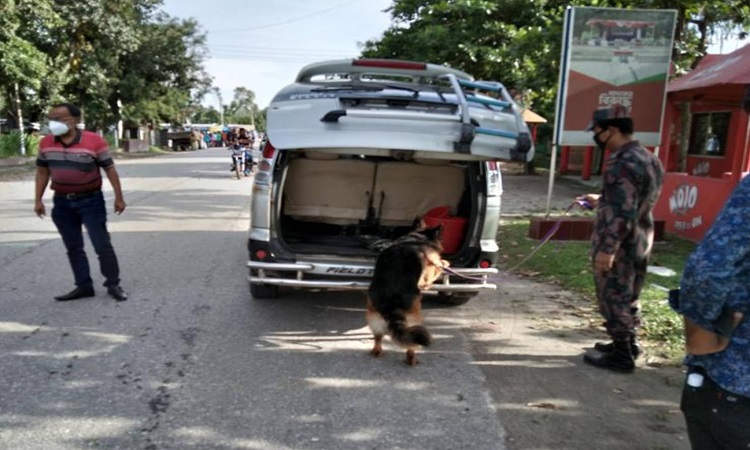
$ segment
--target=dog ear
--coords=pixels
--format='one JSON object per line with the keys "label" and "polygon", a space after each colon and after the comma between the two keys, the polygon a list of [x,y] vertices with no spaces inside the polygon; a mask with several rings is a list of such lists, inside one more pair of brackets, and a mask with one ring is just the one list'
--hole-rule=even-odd
{"label": "dog ear", "polygon": [[431,241],[440,241],[442,236],[443,224],[422,230],[421,233]]}

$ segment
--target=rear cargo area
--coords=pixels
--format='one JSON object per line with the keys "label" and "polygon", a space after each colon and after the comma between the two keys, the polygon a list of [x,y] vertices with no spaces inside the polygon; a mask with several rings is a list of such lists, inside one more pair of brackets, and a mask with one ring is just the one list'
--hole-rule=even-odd
{"label": "rear cargo area", "polygon": [[[374,255],[390,241],[412,230],[416,221],[430,213],[449,214],[452,220],[465,222],[470,219],[472,186],[469,176],[469,165],[478,163],[429,160],[398,160],[390,157],[334,154],[326,152],[287,152],[285,156],[284,173],[278,190],[277,200],[280,204],[277,231],[283,243],[295,253],[318,253],[348,255]],[[459,236],[458,241],[459,246],[463,236]]]}

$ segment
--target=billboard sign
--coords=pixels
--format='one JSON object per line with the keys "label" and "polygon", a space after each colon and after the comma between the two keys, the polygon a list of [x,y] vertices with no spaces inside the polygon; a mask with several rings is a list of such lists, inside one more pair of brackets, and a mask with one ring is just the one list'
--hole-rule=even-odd
{"label": "billboard sign", "polygon": [[635,137],[643,146],[655,146],[659,145],[676,19],[676,10],[619,9],[609,8],[571,7],[566,12],[561,61],[561,71],[556,114],[555,143],[570,146],[592,145],[591,133],[585,131],[594,110],[607,107],[615,103],[623,105],[631,114],[635,127]]}

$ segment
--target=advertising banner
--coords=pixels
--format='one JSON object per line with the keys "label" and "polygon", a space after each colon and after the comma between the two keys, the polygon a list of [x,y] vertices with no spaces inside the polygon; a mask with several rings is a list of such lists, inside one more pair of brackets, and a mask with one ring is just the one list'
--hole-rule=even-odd
{"label": "advertising banner", "polygon": [[566,12],[561,61],[561,72],[556,115],[555,144],[573,146],[592,145],[591,133],[585,131],[593,111],[617,103],[626,107],[634,120],[635,136],[643,146],[655,146],[659,145],[676,19],[676,10],[659,10],[571,7]]}

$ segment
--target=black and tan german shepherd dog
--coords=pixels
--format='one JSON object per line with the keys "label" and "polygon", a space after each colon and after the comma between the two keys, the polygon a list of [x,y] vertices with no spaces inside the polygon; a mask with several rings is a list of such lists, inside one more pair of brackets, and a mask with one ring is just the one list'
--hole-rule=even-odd
{"label": "black and tan german shepherd dog", "polygon": [[377,357],[382,354],[382,338],[387,333],[395,343],[406,349],[406,364],[412,366],[417,364],[416,349],[420,346],[429,346],[433,338],[422,324],[421,311],[422,289],[428,289],[441,273],[441,267],[448,267],[448,262],[440,259],[440,254],[443,250],[441,239],[442,226],[432,228],[418,229],[397,239],[388,247],[380,253],[376,261],[374,273],[368,292],[366,320],[374,336],[374,346],[370,354]]}

